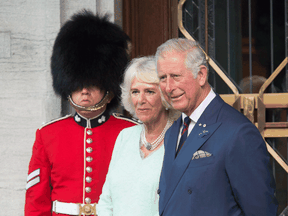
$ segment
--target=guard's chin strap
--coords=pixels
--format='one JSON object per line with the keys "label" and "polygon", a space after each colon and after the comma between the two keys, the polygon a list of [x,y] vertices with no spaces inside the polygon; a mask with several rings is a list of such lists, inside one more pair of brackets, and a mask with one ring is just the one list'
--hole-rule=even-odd
{"label": "guard's chin strap", "polygon": [[102,108],[110,101],[111,101],[114,96],[115,95],[111,92],[107,91],[105,95],[100,102],[93,106],[86,107],[82,106],[79,105],[75,103],[72,99],[70,95],[68,97],[69,103],[70,101],[71,106],[78,110],[85,111],[94,111],[98,110]]}

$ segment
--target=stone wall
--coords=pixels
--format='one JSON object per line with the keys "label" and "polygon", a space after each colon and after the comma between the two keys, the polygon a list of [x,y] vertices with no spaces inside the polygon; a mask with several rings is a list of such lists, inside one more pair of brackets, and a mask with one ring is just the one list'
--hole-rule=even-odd
{"label": "stone wall", "polygon": [[66,21],[72,14],[84,8],[94,11],[103,12],[107,11],[112,13],[111,19],[114,20],[114,0],[75,0],[71,1],[55,0],[0,0],[0,68],[1,72],[0,79],[0,112],[1,114],[0,123],[0,203],[1,215],[24,215],[25,190],[28,166],[32,151],[32,147],[35,137],[35,131],[43,123],[59,117],[61,112],[61,100],[53,93],[50,71],[50,58],[53,44],[56,36],[62,23]]}

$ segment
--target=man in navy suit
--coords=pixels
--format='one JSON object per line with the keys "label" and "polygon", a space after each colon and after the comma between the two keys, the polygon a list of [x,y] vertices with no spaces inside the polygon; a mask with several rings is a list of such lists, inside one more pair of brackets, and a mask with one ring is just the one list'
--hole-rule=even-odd
{"label": "man in navy suit", "polygon": [[159,47],[156,54],[157,62],[157,69],[160,80],[160,86],[164,96],[173,107],[182,112],[182,116],[176,121],[166,133],[164,142],[165,148],[165,154],[158,192],[160,196],[159,207],[159,215],[164,216],[184,216],[188,215],[199,216],[222,216],[255,215],[259,216],[276,215],[278,205],[275,195],[275,183],[271,171],[268,154],[265,143],[258,130],[246,117],[223,101],[211,88],[207,80],[208,76],[208,69],[205,55],[195,41],[184,39],[171,39]]}

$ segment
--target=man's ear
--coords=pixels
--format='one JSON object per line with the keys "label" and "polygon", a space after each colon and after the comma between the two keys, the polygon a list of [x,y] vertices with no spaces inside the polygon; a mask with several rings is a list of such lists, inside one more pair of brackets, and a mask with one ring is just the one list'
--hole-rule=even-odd
{"label": "man's ear", "polygon": [[203,65],[200,65],[200,69],[198,73],[197,79],[200,86],[204,86],[204,84],[205,84],[207,80],[208,72],[207,67]]}
{"label": "man's ear", "polygon": [[111,102],[111,101],[114,97],[114,95],[110,90],[108,94],[109,94],[109,100],[108,98],[107,104]]}

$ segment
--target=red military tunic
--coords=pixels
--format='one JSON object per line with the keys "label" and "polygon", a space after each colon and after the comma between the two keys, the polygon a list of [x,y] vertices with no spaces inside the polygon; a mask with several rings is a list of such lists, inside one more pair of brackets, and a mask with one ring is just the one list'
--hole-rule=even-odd
{"label": "red military tunic", "polygon": [[25,216],[35,216],[56,215],[52,210],[52,202],[56,200],[67,203],[80,203],[84,204],[89,203],[97,203],[104,183],[116,138],[122,129],[135,125],[135,124],[126,120],[120,119],[110,116],[106,112],[100,116],[91,120],[87,120],[76,113],[74,117],[70,115],[50,123],[37,130],[35,143],[34,143],[32,155],[29,166],[29,174],[27,179],[25,211]]}

